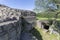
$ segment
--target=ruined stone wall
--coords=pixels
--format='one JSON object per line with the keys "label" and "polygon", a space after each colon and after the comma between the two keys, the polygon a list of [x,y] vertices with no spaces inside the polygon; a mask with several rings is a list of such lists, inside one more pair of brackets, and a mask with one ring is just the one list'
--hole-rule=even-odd
{"label": "ruined stone wall", "polygon": [[6,6],[2,5],[0,5],[0,40],[20,40],[21,27],[21,17],[20,19],[21,13],[17,11],[15,10],[17,9],[10,8]]}
{"label": "ruined stone wall", "polygon": [[21,14],[21,15],[24,19],[23,18],[24,23],[22,23],[26,25],[24,25],[26,29],[26,30],[30,30],[37,25],[35,24],[36,20],[36,14],[34,12],[30,11],[23,11]]}
{"label": "ruined stone wall", "polygon": [[[21,32],[23,27],[24,29],[23,31],[26,30],[27,31],[27,30],[31,30],[34,27],[35,24],[35,16],[37,15],[33,12],[32,11],[28,11],[28,10],[20,10],[20,9],[14,9],[14,8],[7,7],[8,6],[0,5],[0,40],[20,40],[20,35],[21,35]],[[22,24],[24,24],[22,25]],[[24,23],[23,23],[24,22]],[[24,26],[23,26],[24,25]],[[25,27],[25,28],[24,27]]]}

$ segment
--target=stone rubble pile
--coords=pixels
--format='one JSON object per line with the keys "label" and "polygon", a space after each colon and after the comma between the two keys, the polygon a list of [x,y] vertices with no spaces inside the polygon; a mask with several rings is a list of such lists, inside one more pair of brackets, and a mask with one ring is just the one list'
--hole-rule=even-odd
{"label": "stone rubble pile", "polygon": [[[0,4],[0,40],[21,40],[21,36],[23,38],[24,33],[22,36],[22,32],[25,32],[23,33],[28,32],[36,25],[35,24],[36,18],[36,14],[34,12],[27,10],[23,10],[11,8],[7,6],[3,5]],[[30,33],[26,33],[28,34]],[[30,35],[30,37],[31,37],[31,36]],[[23,39],[22,38],[22,40],[23,40]]]}

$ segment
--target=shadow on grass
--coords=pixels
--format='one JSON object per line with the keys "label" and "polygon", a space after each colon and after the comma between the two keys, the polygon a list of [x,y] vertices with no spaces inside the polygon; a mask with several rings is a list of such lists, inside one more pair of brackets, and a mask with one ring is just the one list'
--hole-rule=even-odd
{"label": "shadow on grass", "polygon": [[41,35],[34,27],[30,32],[39,40],[43,40]]}

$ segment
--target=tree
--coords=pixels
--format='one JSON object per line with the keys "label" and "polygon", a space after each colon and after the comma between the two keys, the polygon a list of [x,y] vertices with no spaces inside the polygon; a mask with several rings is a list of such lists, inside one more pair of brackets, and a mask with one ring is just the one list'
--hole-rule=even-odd
{"label": "tree", "polygon": [[[35,0],[35,10],[37,11],[38,10],[43,12],[44,11],[51,9],[53,10],[57,9],[57,6],[56,6],[54,1],[50,0]],[[36,10],[36,9],[37,9],[37,10]]]}
{"label": "tree", "polygon": [[[57,20],[59,13],[60,15],[60,0],[54,0],[55,3],[57,7],[57,10],[55,12],[55,17],[54,15],[55,18],[52,24],[56,27],[54,28],[58,28],[57,25],[56,18]],[[60,25],[59,23],[58,25]],[[58,31],[59,33],[59,30]]]}
{"label": "tree", "polygon": [[60,0],[35,0],[35,9],[36,7],[35,11],[36,9],[40,11],[45,12],[47,11],[49,13],[50,12],[54,12],[55,14],[54,18],[55,18],[52,24],[53,25],[54,25],[53,29],[55,27],[57,22],[56,21],[57,18],[60,13]]}

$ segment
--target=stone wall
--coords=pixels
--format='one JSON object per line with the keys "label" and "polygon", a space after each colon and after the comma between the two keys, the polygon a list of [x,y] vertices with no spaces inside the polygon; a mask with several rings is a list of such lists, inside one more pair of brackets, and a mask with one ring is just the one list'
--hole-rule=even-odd
{"label": "stone wall", "polygon": [[34,12],[30,11],[26,11],[28,10],[24,11],[21,13],[21,14],[23,18],[23,19],[22,23],[24,20],[24,23],[23,23],[26,29],[27,30],[31,30],[33,26],[34,27],[35,27],[36,15]]}
{"label": "stone wall", "polygon": [[41,23],[45,23],[47,26],[49,23],[49,21],[47,20],[37,20],[36,23],[37,23],[37,27],[42,28],[44,28],[44,25]]}
{"label": "stone wall", "polygon": [[[35,19],[36,14],[35,13],[31,11],[25,10],[16,9],[8,7],[9,6],[0,5],[0,40],[20,40],[20,38],[21,32],[25,30],[27,31],[31,30],[35,25],[35,21],[36,17]],[[23,27],[23,25],[24,25],[24,26]],[[23,30],[23,29],[24,29],[24,30]]]}

